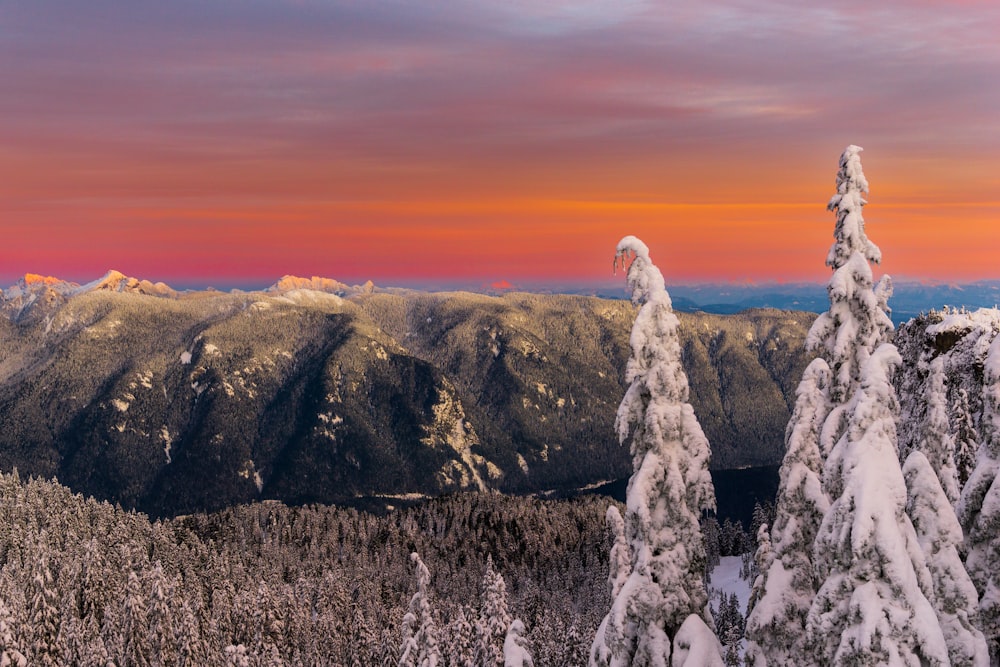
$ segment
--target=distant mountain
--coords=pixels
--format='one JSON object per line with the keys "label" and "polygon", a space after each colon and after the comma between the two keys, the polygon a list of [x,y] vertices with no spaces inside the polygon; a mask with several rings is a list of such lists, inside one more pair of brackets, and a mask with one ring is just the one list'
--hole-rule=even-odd
{"label": "distant mountain", "polygon": [[[704,283],[687,285],[683,284],[668,286],[676,310],[684,312],[704,312],[722,314],[731,314],[754,308],[771,308],[819,313],[825,311],[829,305],[824,284],[816,283]],[[924,313],[947,306],[964,307],[971,309],[992,307],[1000,303],[1000,281],[983,281],[959,284],[928,283],[902,280],[895,282],[893,296],[890,301],[893,321],[898,325]],[[624,298],[624,293],[616,289],[566,288],[569,293],[591,293],[608,298]]]}
{"label": "distant mountain", "polygon": [[[613,418],[624,389],[623,372],[635,307],[624,301],[589,297],[511,293],[499,296],[378,289],[315,279],[285,278],[266,292],[182,292],[112,273],[85,286],[32,278],[4,292],[0,321],[0,467],[58,478],[73,489],[160,515],[212,509],[267,497],[292,502],[353,502],[365,496],[434,495],[465,489],[490,488],[517,493],[577,487],[629,475],[630,456],[614,435]],[[731,316],[681,313],[684,360],[691,380],[692,402],[713,447],[713,466],[720,469],[779,462],[791,397],[807,359],[802,342],[813,315],[761,309]]]}

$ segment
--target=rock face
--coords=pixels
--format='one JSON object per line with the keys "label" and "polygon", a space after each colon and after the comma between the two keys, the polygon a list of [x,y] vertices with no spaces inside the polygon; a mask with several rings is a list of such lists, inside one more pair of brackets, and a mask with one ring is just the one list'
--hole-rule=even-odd
{"label": "rock face", "polygon": [[[290,503],[350,501],[361,496],[440,493],[483,488],[525,492],[574,487],[625,476],[630,472],[629,448],[618,444],[611,424],[624,389],[623,375],[634,308],[626,302],[583,297],[508,294],[502,297],[357,289],[341,298],[316,281],[287,281],[261,293],[179,293],[159,285],[152,289],[119,275],[82,288],[61,289],[39,280],[7,292],[0,321],[0,468],[55,477],[75,490],[165,516],[273,497]],[[691,384],[691,401],[713,448],[713,467],[727,468],[780,462],[792,391],[808,359],[801,343],[814,315],[762,309],[732,316],[681,314],[685,364]]]}

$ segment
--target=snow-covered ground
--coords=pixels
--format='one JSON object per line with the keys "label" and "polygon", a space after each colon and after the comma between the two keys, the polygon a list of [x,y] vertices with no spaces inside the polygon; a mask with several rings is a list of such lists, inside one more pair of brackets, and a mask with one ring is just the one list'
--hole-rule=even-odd
{"label": "snow-covered ground", "polygon": [[711,601],[714,608],[718,610],[719,600],[722,593],[729,595],[735,593],[739,602],[740,612],[745,615],[750,589],[750,583],[741,579],[739,575],[743,559],[739,556],[729,556],[720,558],[720,564],[713,569],[710,576],[709,591]]}
{"label": "snow-covered ground", "polygon": [[[750,583],[740,578],[740,572],[742,565],[742,556],[721,557],[719,565],[712,570],[708,587],[711,607],[718,613],[723,595],[729,596],[735,593],[739,603],[739,611],[745,618],[750,590]],[[741,661],[744,655],[745,647],[745,640],[741,639],[738,646],[738,651]]]}

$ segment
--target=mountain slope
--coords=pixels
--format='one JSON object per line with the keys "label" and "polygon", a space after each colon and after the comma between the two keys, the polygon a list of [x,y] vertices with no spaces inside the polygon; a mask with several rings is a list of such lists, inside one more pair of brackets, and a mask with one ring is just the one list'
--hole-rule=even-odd
{"label": "mountain slope", "polygon": [[[349,298],[299,287],[327,284],[289,280],[265,293],[181,293],[159,288],[154,295],[127,287],[133,280],[112,275],[113,289],[75,289],[65,294],[39,282],[5,299],[0,326],[0,467],[56,477],[74,489],[158,515],[213,509],[265,497],[296,503],[351,501],[359,496],[442,493],[487,487],[517,493],[578,486],[629,475],[628,450],[618,444],[611,424],[623,391],[623,371],[634,308],[626,302],[580,297],[509,294],[499,298],[463,293],[380,292],[369,288],[351,291]],[[812,315],[774,311],[755,311],[734,316],[681,314],[684,357],[692,387],[692,403],[712,444],[715,468],[774,463],[780,459],[790,394],[807,360],[801,344]]]}

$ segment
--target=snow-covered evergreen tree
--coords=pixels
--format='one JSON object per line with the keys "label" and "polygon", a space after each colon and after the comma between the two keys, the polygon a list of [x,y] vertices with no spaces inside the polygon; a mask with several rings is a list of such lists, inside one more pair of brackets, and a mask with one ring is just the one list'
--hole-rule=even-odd
{"label": "snow-covered evergreen tree", "polygon": [[121,642],[121,658],[120,662],[137,667],[145,667],[150,666],[148,634],[149,623],[146,600],[139,577],[134,570],[129,570],[127,586],[123,602]]}
{"label": "snow-covered evergreen tree", "polygon": [[409,608],[403,620],[404,638],[399,667],[437,667],[441,660],[436,627],[428,597],[428,589],[430,582],[430,573],[417,552],[413,552],[409,556],[415,567],[415,576],[417,584],[417,591],[410,600]]}
{"label": "snow-covered evergreen tree", "polygon": [[[688,381],[682,366],[677,323],[661,272],[651,261],[647,245],[631,235],[618,242],[615,261],[624,264],[631,258],[626,275],[633,303],[641,304],[630,337],[631,354],[625,375],[629,386],[617,412],[616,425],[621,442],[632,439],[633,472],[627,490],[625,526],[631,553],[631,570],[614,601],[603,625],[605,635],[594,642],[607,647],[611,665],[681,665],[687,656],[691,665],[722,664],[720,644],[704,618],[708,597],[704,583],[706,559],[699,522],[701,512],[715,508],[714,490],[708,470],[709,446],[688,399]],[[592,664],[602,664],[603,656],[592,653]]]}
{"label": "snow-covered evergreen tree", "polygon": [[36,547],[37,551],[31,574],[28,622],[24,634],[30,639],[28,656],[31,664],[45,667],[63,664],[63,639],[61,629],[61,617],[58,594],[50,563],[47,543],[44,530]]}
{"label": "snow-covered evergreen tree", "polygon": [[[629,575],[631,566],[631,559],[629,546],[625,536],[625,525],[624,520],[616,507],[611,505],[606,512],[606,524],[613,540],[609,556],[609,567],[608,584],[611,600],[615,600]],[[590,650],[590,664],[602,666],[610,665],[612,657],[611,649],[607,642],[607,623],[611,615],[607,615],[599,627]]]}
{"label": "snow-covered evergreen tree", "polygon": [[156,561],[148,576],[149,599],[148,612],[150,659],[152,664],[176,664],[176,640],[173,616],[170,604],[172,596],[172,586],[164,572],[160,562]]}
{"label": "snow-covered evergreen tree", "polygon": [[503,665],[503,647],[507,632],[512,620],[508,608],[506,585],[502,575],[494,569],[492,556],[488,554],[486,568],[481,585],[482,591],[480,613],[476,626],[477,642],[477,664],[490,667]]}
{"label": "snow-covered evergreen tree", "polygon": [[968,392],[963,388],[959,388],[956,393],[951,412],[954,435],[955,459],[956,472],[960,490],[964,488],[975,467],[977,453],[979,448],[978,435],[971,413]]}
{"label": "snow-covered evergreen tree", "polygon": [[[807,336],[807,347],[818,351],[827,362],[832,374],[829,395],[834,406],[847,404],[860,379],[860,373],[866,359],[894,328],[886,310],[888,298],[891,294],[891,281],[886,275],[875,287],[869,262],[881,263],[881,251],[866,235],[862,211],[869,188],[860,160],[861,147],[849,145],[840,158],[836,184],[837,191],[828,203],[828,208],[837,215],[834,233],[834,239],[825,262],[834,270],[827,287],[831,307],[816,319]],[[839,433],[831,433],[831,446],[839,437]]]}
{"label": "snow-covered evergreen tree", "polygon": [[860,384],[846,412],[850,415],[847,429],[830,453],[824,475],[839,480],[829,486],[840,490],[823,521],[815,541],[813,562],[823,582],[808,615],[807,634],[818,665],[879,664],[947,665],[949,658],[943,634],[928,596],[933,586],[917,536],[906,512],[907,492],[898,460],[895,420],[898,406],[890,379],[892,371],[901,361],[895,346],[884,343],[865,359],[860,375]]}
{"label": "snow-covered evergreen tree", "polygon": [[975,626],[978,621],[978,594],[959,556],[963,535],[950,501],[946,496],[931,464],[921,451],[913,451],[902,466],[908,494],[907,510],[926,558],[926,562],[933,584],[933,594],[930,598],[938,618],[948,650],[951,666],[987,667],[990,661],[985,638]]}
{"label": "snow-covered evergreen tree", "polygon": [[806,619],[819,585],[814,572],[812,552],[816,534],[830,503],[821,486],[823,459],[820,450],[820,433],[830,407],[828,396],[830,377],[829,367],[823,359],[815,359],[808,366],[797,389],[795,406],[786,433],[786,452],[781,469],[774,523],[769,540],[760,540],[757,557],[760,574],[753,584],[747,620],[747,637],[746,660],[748,665],[773,667],[799,665],[805,652]]}
{"label": "snow-covered evergreen tree", "polygon": [[506,634],[503,647],[504,667],[534,667],[534,663],[528,648],[528,644],[525,634],[525,627],[520,619],[515,619],[511,624]]}
{"label": "snow-covered evergreen tree", "polygon": [[27,667],[27,660],[21,651],[15,637],[13,620],[9,610],[3,599],[0,599],[0,667]]}
{"label": "snow-covered evergreen tree", "polygon": [[468,620],[469,616],[464,606],[460,606],[452,619],[447,626],[447,641],[443,643],[442,647],[447,664],[451,667],[476,667],[475,658],[475,637],[473,625]]}
{"label": "snow-covered evergreen tree", "polygon": [[207,663],[208,651],[202,638],[195,613],[186,600],[182,600],[178,614],[177,630],[175,636],[177,661],[178,667],[193,667]]}
{"label": "snow-covered evergreen tree", "polygon": [[1000,570],[997,566],[1000,561],[1000,484],[997,479],[1000,468],[1000,336],[996,336],[989,347],[984,366],[983,410],[982,425],[983,441],[979,447],[976,466],[963,491],[957,509],[959,519],[965,530],[965,542],[967,550],[966,567],[980,595],[980,627],[987,639],[994,665],[1000,660]]}
{"label": "snow-covered evergreen tree", "polygon": [[[930,361],[925,391],[926,411],[922,426],[922,438],[917,446],[924,454],[934,470],[949,501],[953,505],[958,501],[960,488],[958,475],[956,467],[955,442],[949,422],[946,380],[943,357],[939,356]],[[901,452],[905,458],[908,452]]]}

